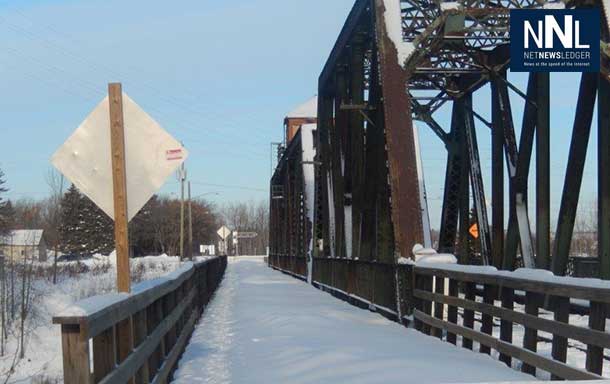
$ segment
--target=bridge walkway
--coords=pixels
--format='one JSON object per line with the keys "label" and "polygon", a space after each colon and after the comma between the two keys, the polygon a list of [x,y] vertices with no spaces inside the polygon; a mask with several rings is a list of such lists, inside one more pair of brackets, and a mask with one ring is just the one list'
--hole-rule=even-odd
{"label": "bridge walkway", "polygon": [[377,314],[354,307],[298,280],[268,268],[261,258],[240,258],[230,260],[224,280],[196,328],[176,371],[174,383],[367,383],[469,383],[527,381],[533,378],[509,368],[490,357],[458,348],[392,322]]}

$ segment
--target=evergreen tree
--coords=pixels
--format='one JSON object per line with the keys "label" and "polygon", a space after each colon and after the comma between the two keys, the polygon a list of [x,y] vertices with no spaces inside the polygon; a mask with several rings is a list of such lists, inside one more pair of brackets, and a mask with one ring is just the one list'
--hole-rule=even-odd
{"label": "evergreen tree", "polygon": [[114,250],[114,224],[112,219],[108,216],[91,200],[85,196],[82,196],[83,205],[81,211],[83,223],[83,230],[85,249],[86,255],[92,255],[98,253],[107,255]]}
{"label": "evergreen tree", "polygon": [[65,253],[82,256],[90,256],[97,253],[108,255],[114,249],[113,222],[108,216],[87,197],[80,193],[76,187],[72,185],[63,197],[61,205],[61,222],[59,232],[60,232],[61,244],[60,249]]}
{"label": "evergreen tree", "polygon": [[61,202],[61,221],[59,229],[60,241],[60,249],[63,253],[77,255],[82,254],[85,246],[83,243],[83,217],[82,213],[83,197],[73,183],[64,195]]}

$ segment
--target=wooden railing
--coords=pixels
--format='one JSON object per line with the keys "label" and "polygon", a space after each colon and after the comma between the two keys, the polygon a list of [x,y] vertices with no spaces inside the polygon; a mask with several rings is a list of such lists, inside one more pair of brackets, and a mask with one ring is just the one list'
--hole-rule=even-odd
{"label": "wooden railing", "polygon": [[142,283],[134,288],[134,293],[108,295],[83,301],[59,316],[53,317],[53,322],[61,325],[64,372],[64,384],[76,384],[165,383],[169,380],[179,358],[184,349],[196,322],[222,279],[227,263],[226,257],[218,257],[187,265],[164,278]]}
{"label": "wooden railing", "polygon": [[[489,354],[492,349],[498,351],[500,360],[511,366],[511,360],[516,359],[522,362],[521,370],[534,375],[537,369],[549,372],[554,379],[582,380],[589,379],[599,379],[603,369],[604,349],[610,348],[610,334],[605,331],[606,309],[610,301],[610,290],[607,285],[598,281],[582,281],[566,278],[559,278],[535,272],[533,274],[501,272],[479,267],[451,266],[435,266],[431,264],[411,266],[414,285],[413,295],[415,306],[413,313],[416,329],[430,335],[446,339],[449,343],[457,344],[461,335],[461,343],[464,348],[473,349],[474,342],[478,343],[480,352]],[[590,309],[588,326],[570,324],[570,298],[587,302]],[[569,339],[586,345],[586,367],[578,367],[566,364]],[[552,356],[546,356],[536,352],[540,338],[538,332],[552,334]],[[524,331],[521,340],[516,340],[513,323],[521,325]],[[494,318],[499,319],[500,324],[499,331],[494,332]],[[475,322],[476,316],[480,321],[480,329]],[[461,311],[462,319],[457,318]]]}

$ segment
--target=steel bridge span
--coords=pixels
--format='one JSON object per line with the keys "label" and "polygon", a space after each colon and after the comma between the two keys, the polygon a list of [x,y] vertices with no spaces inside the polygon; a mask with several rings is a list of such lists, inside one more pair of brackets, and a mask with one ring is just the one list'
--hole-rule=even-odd
{"label": "steel bridge span", "polygon": [[[566,296],[538,290],[523,298],[518,283],[507,290],[501,284],[473,285],[473,271],[425,273],[420,277],[404,264],[415,257],[413,250],[418,243],[441,254],[455,255],[459,264],[484,266],[504,274],[522,267],[547,270],[561,277],[570,271],[570,252],[587,155],[596,150],[597,185],[597,253],[595,257],[599,277],[610,280],[610,100],[608,2],[601,1],[357,0],[319,77],[314,161],[305,161],[302,154],[310,151],[299,135],[287,144],[271,182],[271,241],[269,264],[357,305],[372,308],[400,322],[412,321],[426,333],[436,334],[434,329],[451,334],[452,322],[472,329],[475,311],[481,310],[482,334],[493,334],[492,319],[498,315],[497,306],[512,311],[515,305],[524,305],[525,316],[537,317],[543,309],[556,314],[555,319],[564,322],[575,309]],[[573,104],[560,107],[575,110],[569,147],[551,147],[551,120],[562,112],[551,103],[553,93],[561,92],[548,73],[530,73],[525,87],[520,88],[510,71],[510,14],[512,10],[545,8],[574,9],[600,8],[601,14],[601,72],[582,74]],[[446,167],[436,171],[445,174],[438,241],[432,242],[428,202],[415,120],[432,131],[447,151]],[[566,153],[567,167],[558,209],[551,206],[551,151]],[[588,324],[597,331],[605,329],[606,305],[589,304],[584,309],[600,324]],[[527,351],[537,351],[536,332],[543,328],[527,326],[522,346]],[[491,169],[484,169],[479,148],[481,140],[491,140]],[[501,316],[503,333],[497,337],[511,349],[513,316],[510,321]],[[553,348],[553,362],[566,363],[562,334]],[[585,368],[599,375],[603,349]],[[589,144],[595,119],[598,127],[597,148],[593,149]],[[486,340],[480,351],[504,348]],[[477,297],[492,307],[487,312],[474,303]],[[526,372],[535,372],[540,363],[524,364]],[[518,353],[499,353],[508,364]],[[475,223],[479,232],[476,241],[468,231]],[[451,112],[447,124],[440,116],[443,109]],[[490,182],[492,196],[486,196],[484,184]],[[434,323],[434,315],[449,323]],[[458,321],[455,308],[463,308]],[[568,377],[550,369],[555,377]],[[559,218],[552,228],[551,216]],[[445,301],[443,294],[456,297]],[[306,174],[313,170],[313,180]]]}

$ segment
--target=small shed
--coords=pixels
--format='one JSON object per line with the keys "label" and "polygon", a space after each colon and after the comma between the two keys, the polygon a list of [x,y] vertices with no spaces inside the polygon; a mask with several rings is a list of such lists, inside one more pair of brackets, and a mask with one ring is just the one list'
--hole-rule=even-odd
{"label": "small shed", "polygon": [[47,260],[47,246],[44,235],[44,230],[40,229],[32,229],[30,230],[12,230],[6,235],[0,237],[0,253],[4,254],[7,260],[10,260],[19,262],[25,260],[33,260],[43,262]]}

